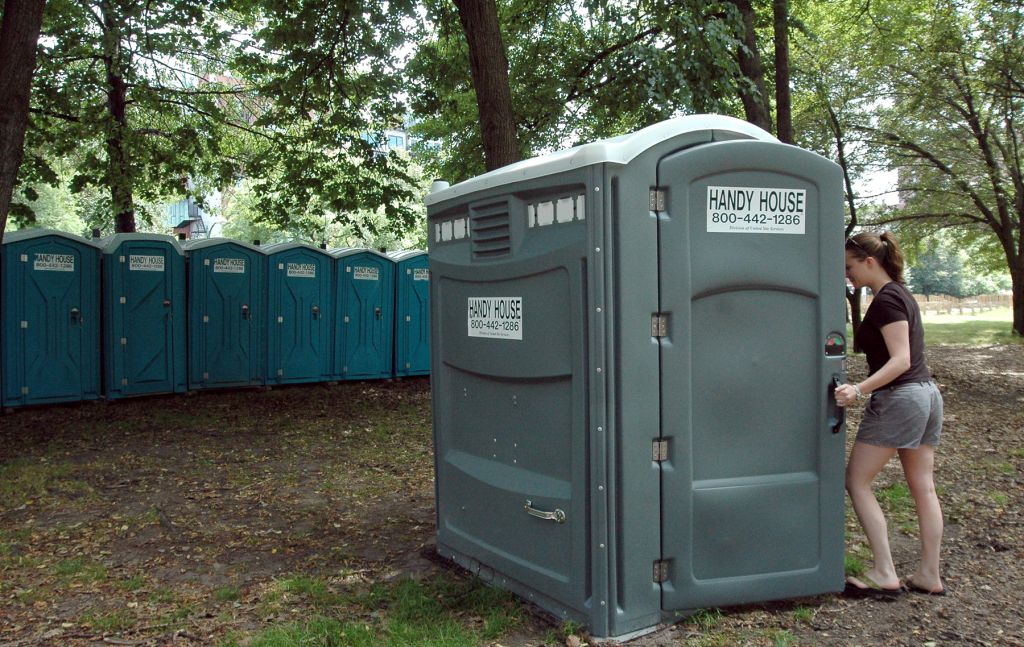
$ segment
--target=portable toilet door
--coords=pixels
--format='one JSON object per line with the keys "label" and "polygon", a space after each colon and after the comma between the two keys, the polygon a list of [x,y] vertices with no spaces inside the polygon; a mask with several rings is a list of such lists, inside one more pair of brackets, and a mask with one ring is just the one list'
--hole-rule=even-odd
{"label": "portable toilet door", "polygon": [[47,229],[29,229],[5,233],[3,237],[0,292],[0,345],[2,349],[2,405],[7,407],[95,399],[100,395],[100,355],[99,351],[100,305],[99,281],[100,253],[98,245],[82,237]]}
{"label": "portable toilet door", "polygon": [[625,638],[688,610],[839,591],[843,586],[844,421],[832,394],[832,383],[845,378],[842,182],[839,167],[815,154],[788,146],[748,123],[727,117],[703,115],[665,121],[635,133],[518,163],[428,195],[432,332],[432,374],[439,553],[565,618],[585,623],[595,636]]}
{"label": "portable toilet door", "polygon": [[395,263],[390,257],[375,250],[349,248],[332,250],[331,254],[336,260],[336,354],[335,365],[339,379],[354,380],[388,378],[392,376]]}
{"label": "portable toilet door", "polygon": [[138,395],[182,392],[186,391],[186,319],[185,272],[183,252],[177,240],[168,235],[137,233],[120,233],[103,238],[103,293],[104,315],[103,347],[104,381],[106,397],[112,399]]}
{"label": "portable toilet door", "polygon": [[327,252],[305,244],[291,242],[271,245],[266,248],[268,268],[267,384],[276,384],[327,381],[332,380],[334,299],[333,292],[333,259]]}
{"label": "portable toilet door", "polygon": [[189,241],[184,245],[188,270],[188,301],[189,323],[188,368],[190,389],[263,385],[265,381],[266,276],[266,255],[259,247],[234,240],[216,238]]}
{"label": "portable toilet door", "polygon": [[395,349],[394,372],[396,376],[407,376],[428,375],[430,371],[430,311],[429,306],[430,276],[427,252],[419,250],[396,251],[389,254],[396,263],[395,330]]}

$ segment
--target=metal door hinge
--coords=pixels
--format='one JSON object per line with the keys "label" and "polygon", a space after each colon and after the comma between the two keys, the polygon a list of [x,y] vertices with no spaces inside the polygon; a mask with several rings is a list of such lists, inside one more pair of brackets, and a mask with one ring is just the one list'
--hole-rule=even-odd
{"label": "metal door hinge", "polygon": [[649,207],[651,211],[658,212],[662,212],[666,210],[666,204],[667,194],[664,189],[656,188],[652,188],[650,191]]}
{"label": "metal door hinge", "polygon": [[656,583],[663,583],[668,581],[670,568],[671,560],[655,560],[653,563],[653,581]]}
{"label": "metal door hinge", "polygon": [[657,338],[668,337],[669,315],[664,313],[653,313],[651,317],[651,336]]}
{"label": "metal door hinge", "polygon": [[652,444],[652,460],[655,462],[661,462],[668,459],[668,439],[655,439]]}

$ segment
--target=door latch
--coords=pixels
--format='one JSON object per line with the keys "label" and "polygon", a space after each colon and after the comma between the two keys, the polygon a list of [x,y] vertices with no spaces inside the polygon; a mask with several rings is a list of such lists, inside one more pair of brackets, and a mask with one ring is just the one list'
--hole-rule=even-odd
{"label": "door latch", "polygon": [[554,521],[559,524],[565,523],[566,516],[563,510],[557,508],[553,511],[545,511],[534,508],[531,500],[527,500],[524,506],[525,511],[530,515],[541,519]]}

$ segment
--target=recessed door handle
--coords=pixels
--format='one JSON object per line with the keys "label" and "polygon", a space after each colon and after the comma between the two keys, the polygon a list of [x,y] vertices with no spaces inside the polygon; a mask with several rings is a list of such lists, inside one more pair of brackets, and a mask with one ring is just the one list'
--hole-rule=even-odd
{"label": "recessed door handle", "polygon": [[565,512],[560,509],[556,509],[552,511],[544,511],[533,507],[532,500],[527,500],[524,506],[524,510],[530,515],[541,519],[554,521],[559,524],[565,523],[566,518]]}

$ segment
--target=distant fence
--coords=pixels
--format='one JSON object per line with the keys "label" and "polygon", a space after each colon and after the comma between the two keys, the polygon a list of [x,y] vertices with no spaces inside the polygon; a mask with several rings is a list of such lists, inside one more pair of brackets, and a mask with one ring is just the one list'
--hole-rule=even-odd
{"label": "distant fence", "polygon": [[[922,314],[962,314],[989,311],[997,308],[1010,307],[1012,303],[1010,294],[997,294],[993,295],[979,295],[960,299],[946,295],[914,295]],[[862,312],[866,311],[872,300],[872,296],[867,296],[862,301]]]}

